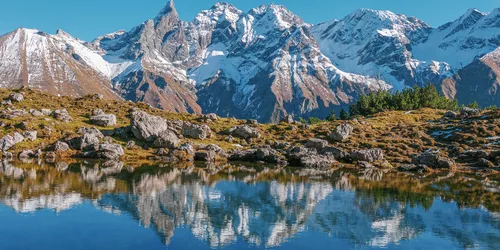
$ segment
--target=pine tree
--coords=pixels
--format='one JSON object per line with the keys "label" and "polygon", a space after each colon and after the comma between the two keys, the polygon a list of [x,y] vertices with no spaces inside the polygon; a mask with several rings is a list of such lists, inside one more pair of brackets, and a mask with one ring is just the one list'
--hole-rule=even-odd
{"label": "pine tree", "polygon": [[333,121],[337,120],[337,119],[335,111],[332,111],[326,118],[327,121]]}
{"label": "pine tree", "polygon": [[347,120],[349,119],[349,115],[343,108],[340,113],[340,119],[343,120]]}

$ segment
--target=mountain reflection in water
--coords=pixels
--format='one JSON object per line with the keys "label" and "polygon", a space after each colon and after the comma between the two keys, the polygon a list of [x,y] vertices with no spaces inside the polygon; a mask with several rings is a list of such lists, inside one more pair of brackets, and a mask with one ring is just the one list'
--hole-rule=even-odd
{"label": "mountain reflection in water", "polygon": [[[271,248],[298,249],[308,246],[313,249],[354,248],[436,248],[454,249],[473,248],[500,249],[500,199],[498,178],[459,174],[431,175],[427,176],[372,169],[363,171],[345,170],[322,171],[302,169],[231,166],[181,166],[173,167],[147,166],[132,168],[120,162],[56,164],[12,163],[4,161],[0,168],[0,214],[0,220],[13,221],[20,219],[34,224],[48,216],[46,211],[54,211],[62,216],[50,217],[55,222],[42,225],[58,233],[51,238],[43,238],[47,242],[63,239],[66,233],[78,238],[78,230],[84,231],[87,224],[73,225],[73,231],[65,231],[61,225],[64,213],[70,211],[87,222],[98,221],[88,210],[108,212],[121,221],[132,220],[141,225],[136,228],[149,228],[159,236],[136,240],[153,250],[160,240],[164,248],[186,248],[187,244],[198,242],[193,248]],[[14,242],[15,238],[0,239],[0,249],[24,249],[22,242]],[[113,239],[101,234],[92,236],[94,241],[103,243],[101,249],[113,249]],[[12,225],[1,223],[0,230],[20,237],[37,233],[11,229]],[[125,237],[140,237],[133,231],[123,227],[119,234]],[[17,213],[6,213],[5,207],[13,208]],[[77,243],[85,249],[86,241],[82,239]],[[37,230],[36,225],[22,230]]]}

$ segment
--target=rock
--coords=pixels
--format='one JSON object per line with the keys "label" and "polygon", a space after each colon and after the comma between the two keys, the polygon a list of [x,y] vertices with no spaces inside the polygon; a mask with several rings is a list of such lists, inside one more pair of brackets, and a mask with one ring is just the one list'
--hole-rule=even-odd
{"label": "rock", "polygon": [[197,151],[194,156],[195,161],[212,162],[216,161],[215,160],[215,155],[216,155],[214,151],[208,151],[202,150],[204,151]]}
{"label": "rock", "polygon": [[456,119],[460,117],[459,114],[453,111],[448,111],[444,114],[444,118],[452,119]]}
{"label": "rock", "polygon": [[167,149],[163,148],[159,148],[155,153],[155,155],[162,156],[166,156],[170,153],[169,152]]}
{"label": "rock", "polygon": [[24,121],[20,123],[19,122],[18,126],[20,129],[25,130],[29,129],[30,128],[30,124],[28,122]]}
{"label": "rock", "polygon": [[24,139],[24,137],[20,134],[16,132],[12,135],[9,135],[5,136],[1,139],[0,140],[0,148],[2,151],[6,151],[10,149],[15,145],[23,141]]}
{"label": "rock", "polygon": [[185,143],[183,144],[178,148],[180,151],[184,151],[187,154],[191,156],[194,156],[195,155],[195,151],[194,147],[190,144],[189,143]]}
{"label": "rock", "polygon": [[243,126],[239,126],[231,128],[229,132],[230,132],[230,134],[236,137],[242,138],[243,139],[260,138],[261,136],[257,129],[249,126],[247,125],[241,125]]}
{"label": "rock", "polygon": [[348,139],[348,138],[354,129],[351,125],[347,124],[341,124],[329,135],[330,139],[337,142],[343,142]]}
{"label": "rock", "polygon": [[24,136],[25,140],[35,141],[37,138],[37,134],[39,133],[35,130],[27,130],[29,131],[25,131],[21,134]]}
{"label": "rock", "polygon": [[128,141],[126,145],[127,149],[131,150],[135,148],[136,144],[135,141]]}
{"label": "rock", "polygon": [[467,107],[462,107],[460,110],[460,114],[464,117],[471,117],[477,115],[481,114],[479,109],[475,109]]}
{"label": "rock", "polygon": [[225,140],[227,142],[232,143],[234,139],[232,135],[230,135],[226,137]]}
{"label": "rock", "polygon": [[209,126],[204,124],[202,125],[193,124],[189,123],[185,123],[182,128],[182,134],[184,137],[203,140],[211,136],[211,130]]}
{"label": "rock", "polygon": [[328,146],[328,141],[320,139],[316,139],[313,138],[309,139],[308,140],[304,146],[307,148],[313,148],[317,150],[318,152],[322,150],[327,146]]}
{"label": "rock", "polygon": [[300,159],[300,166],[302,166],[308,168],[315,168],[320,169],[331,168],[336,162],[334,158],[330,156],[316,155],[306,155]]}
{"label": "rock", "polygon": [[45,116],[50,116],[53,112],[52,110],[48,109],[41,109],[40,112]]}
{"label": "rock", "polygon": [[214,144],[210,144],[203,148],[208,151],[213,151],[218,154],[223,156],[225,154],[225,150],[224,150],[219,146]]}
{"label": "rock", "polygon": [[105,114],[103,110],[101,109],[96,109],[92,110],[92,111],[91,115],[94,116],[104,115]]}
{"label": "rock", "polygon": [[489,153],[483,150],[468,150],[459,155],[458,159],[459,158],[463,160],[476,160],[482,158],[487,158],[489,157]]}
{"label": "rock", "polygon": [[169,130],[168,130],[161,133],[154,142],[153,144],[155,148],[167,148],[171,149],[175,148],[180,144],[180,140],[175,133]]}
{"label": "rock", "polygon": [[34,156],[34,152],[31,150],[23,150],[23,151],[19,153],[18,158],[21,159],[28,159]]}
{"label": "rock", "polygon": [[167,131],[169,128],[166,120],[160,117],[151,115],[143,111],[139,111],[132,113],[131,124],[131,130],[135,137],[140,140],[144,140],[150,142],[154,142],[162,132]]}
{"label": "rock", "polygon": [[48,161],[52,161],[56,159],[56,157],[57,157],[55,152],[47,152],[45,155],[45,159],[50,160]]}
{"label": "rock", "polygon": [[326,146],[328,147],[324,147],[320,152],[321,154],[326,155],[330,155],[334,157],[337,160],[345,159],[349,157],[351,155],[341,149],[337,148],[338,147]]}
{"label": "rock", "polygon": [[218,116],[214,113],[209,113],[211,114],[207,114],[203,115],[203,119],[208,119],[213,121],[217,121],[218,120]]}
{"label": "rock", "polygon": [[364,169],[370,168],[374,168],[376,167],[371,164],[371,163],[363,161],[358,161],[357,164],[358,167]]}
{"label": "rock", "polygon": [[294,122],[293,116],[291,115],[286,115],[281,121],[281,122],[289,124],[293,124]]}
{"label": "rock", "polygon": [[98,129],[94,128],[83,128],[79,129],[78,133],[82,134],[82,136],[74,139],[72,142],[73,147],[80,150],[85,150],[89,148],[97,146],[100,142],[100,139],[104,138],[104,136]]}
{"label": "rock", "polygon": [[9,161],[13,159],[13,154],[10,152],[3,152],[2,154],[2,158],[3,160],[7,160]]}
{"label": "rock", "polygon": [[41,111],[33,109],[31,109],[29,113],[33,116],[38,117],[44,116],[44,115]]}
{"label": "rock", "polygon": [[69,150],[69,145],[66,143],[61,141],[57,141],[52,147],[53,151],[58,152],[64,152],[68,150]]}
{"label": "rock", "polygon": [[282,163],[284,162],[284,158],[280,156],[279,152],[269,147],[262,147],[264,148],[259,148],[255,153],[255,159],[259,161],[262,161],[268,163]]}
{"label": "rock", "polygon": [[52,116],[56,119],[63,122],[68,123],[73,121],[73,120],[66,109],[62,109],[60,110],[56,110],[52,112]]}
{"label": "rock", "polygon": [[246,120],[246,124],[251,125],[258,125],[259,124],[257,120],[253,119],[248,119],[250,120]]}
{"label": "rock", "polygon": [[114,131],[114,136],[121,137],[119,138],[126,139],[130,137],[133,136],[130,125],[125,127],[115,128]]}
{"label": "rock", "polygon": [[12,105],[12,101],[10,100],[4,100],[0,103],[3,105],[7,106],[11,106]]}
{"label": "rock", "polygon": [[291,166],[292,165],[297,166],[302,166],[301,159],[306,157],[309,155],[317,155],[317,153],[316,149],[312,148],[308,148],[300,146],[296,146],[291,148],[286,152],[287,159]]}
{"label": "rock", "polygon": [[481,159],[478,159],[475,165],[478,167],[482,167],[487,168],[494,167],[495,165],[495,164],[484,158],[479,158]]}
{"label": "rock", "polygon": [[120,145],[116,144],[100,144],[96,153],[98,158],[105,159],[115,160],[120,158],[120,157],[124,155],[124,151],[122,147]]}
{"label": "rock", "polygon": [[247,150],[234,150],[230,152],[229,157],[228,157],[230,161],[235,161],[250,162],[254,161],[254,157],[257,150],[255,149],[251,149]]}
{"label": "rock", "polygon": [[113,138],[109,136],[104,136],[103,140],[102,140],[104,144],[112,144],[113,142]]}
{"label": "rock", "polygon": [[91,117],[90,120],[91,123],[100,126],[105,127],[116,126],[117,122],[116,116],[113,114],[99,114],[101,115],[96,115]]}
{"label": "rock", "polygon": [[10,94],[8,101],[9,100],[12,102],[16,102],[18,103],[24,101],[24,97],[23,94],[17,93],[12,93],[14,94]]}
{"label": "rock", "polygon": [[420,155],[415,159],[415,164],[419,165],[420,164],[425,165],[432,168],[448,168],[446,169],[454,168],[455,164],[455,162],[451,159],[444,157],[440,156],[438,151],[427,150]]}
{"label": "rock", "polygon": [[426,165],[418,164],[420,165],[410,164],[406,164],[408,165],[403,165],[398,167],[399,172],[400,171],[411,172],[430,172],[430,170]]}
{"label": "rock", "polygon": [[374,148],[376,149],[361,150],[353,152],[350,155],[351,159],[355,161],[363,161],[371,163],[372,162],[383,160],[384,156],[384,154],[382,150],[378,148]]}

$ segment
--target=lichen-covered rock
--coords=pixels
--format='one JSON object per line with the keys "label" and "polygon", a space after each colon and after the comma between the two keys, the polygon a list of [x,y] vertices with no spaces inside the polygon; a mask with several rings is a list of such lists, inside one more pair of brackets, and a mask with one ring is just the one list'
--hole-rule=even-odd
{"label": "lichen-covered rock", "polygon": [[23,141],[24,139],[24,137],[20,134],[16,132],[12,135],[7,135],[0,139],[0,148],[2,151],[6,151],[10,149],[15,145]]}
{"label": "lichen-covered rock", "polygon": [[182,135],[187,138],[198,139],[203,140],[211,136],[211,130],[209,126],[205,124],[200,125],[188,123],[185,123],[182,128]]}
{"label": "lichen-covered rock", "polygon": [[328,141],[322,139],[310,138],[312,139],[308,139],[304,146],[308,148],[313,148],[317,150],[318,152],[322,150],[327,146],[328,146]]}
{"label": "lichen-covered rock", "polygon": [[455,163],[452,159],[445,157],[443,157],[439,155],[439,151],[438,151],[429,150],[424,152],[415,159],[415,164],[420,164],[425,165],[432,168],[445,168],[447,169],[454,168],[455,164]]}
{"label": "lichen-covered rock", "polygon": [[343,142],[348,139],[350,135],[354,129],[354,127],[348,124],[342,124],[338,126],[334,129],[334,131],[330,134],[329,138],[334,141],[339,142]]}
{"label": "lichen-covered rock", "polygon": [[52,147],[52,150],[56,152],[64,152],[70,149],[69,145],[66,143],[61,141],[57,141]]}
{"label": "lichen-covered rock", "polygon": [[382,149],[376,148],[374,149],[362,150],[351,152],[350,157],[355,161],[363,161],[371,163],[372,162],[383,160],[384,156]]}
{"label": "lichen-covered rock", "polygon": [[115,115],[113,114],[100,114],[98,115],[93,116],[90,118],[90,122],[93,124],[104,127],[116,126],[117,122],[117,119]]}
{"label": "lichen-covered rock", "polygon": [[229,132],[230,132],[230,134],[236,137],[244,139],[259,138],[261,137],[261,135],[257,129],[249,126],[247,125],[241,125],[243,126],[239,126],[231,128]]}
{"label": "lichen-covered rock", "polygon": [[181,141],[180,140],[175,133],[169,130],[162,132],[156,139],[153,144],[155,148],[168,148],[170,149],[175,148],[179,145]]}
{"label": "lichen-covered rock", "polygon": [[12,93],[14,94],[10,94],[8,101],[9,100],[12,102],[19,102],[17,103],[24,101],[24,95],[20,93]]}
{"label": "lichen-covered rock", "polygon": [[160,117],[151,115],[143,111],[132,112],[131,123],[131,130],[134,135],[137,139],[152,142],[163,132],[169,130],[168,125],[166,120]]}

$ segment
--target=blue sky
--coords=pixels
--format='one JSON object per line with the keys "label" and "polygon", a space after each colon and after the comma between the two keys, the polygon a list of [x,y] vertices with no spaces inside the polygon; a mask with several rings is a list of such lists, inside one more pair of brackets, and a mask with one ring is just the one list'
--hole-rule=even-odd
{"label": "blue sky", "polygon": [[[19,27],[34,28],[53,34],[59,27],[76,37],[86,40],[91,40],[95,37],[121,29],[129,29],[139,24],[143,21],[154,17],[168,1],[166,0],[62,0],[17,0],[13,1],[2,1],[0,11],[0,34],[6,33]],[[415,16],[435,27],[455,19],[464,13],[470,8],[476,8],[487,13],[495,8],[500,7],[500,1],[496,0],[391,0],[227,0],[238,8],[245,11],[263,4],[275,3],[284,5],[289,9],[303,18],[306,22],[317,23],[333,19],[340,19],[358,8],[367,8],[387,10],[411,16]],[[176,6],[180,14],[181,19],[189,21],[201,10],[210,8],[217,0],[175,0]]]}

